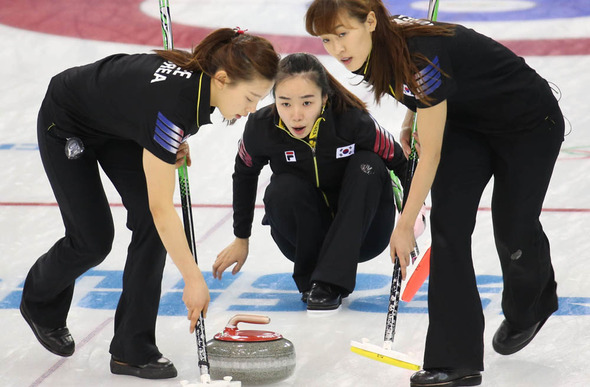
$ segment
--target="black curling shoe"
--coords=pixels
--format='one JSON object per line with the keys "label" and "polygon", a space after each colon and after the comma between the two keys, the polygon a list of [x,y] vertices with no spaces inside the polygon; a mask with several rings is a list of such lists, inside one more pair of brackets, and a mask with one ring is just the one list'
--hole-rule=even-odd
{"label": "black curling shoe", "polygon": [[462,369],[455,370],[450,369],[431,369],[427,370],[422,370],[412,375],[410,379],[410,387],[428,387],[432,386],[441,387],[468,386],[476,386],[481,384],[482,380],[481,371]]}
{"label": "black curling shoe", "polygon": [[307,303],[308,298],[309,296],[310,290],[306,290],[301,293],[301,301],[305,303]]}
{"label": "black curling shoe", "polygon": [[43,327],[33,322],[22,300],[21,299],[20,310],[21,314],[32,330],[38,340],[46,349],[55,354],[60,356],[67,357],[71,356],[75,350],[75,343],[67,327],[53,328],[49,328]]}
{"label": "black curling shoe", "polygon": [[517,329],[510,324],[507,320],[503,321],[494,336],[492,342],[494,350],[498,353],[504,355],[510,355],[522,349],[532,341],[535,336],[547,320],[547,317],[545,319],[524,330]]}
{"label": "black curling shoe", "polygon": [[171,361],[165,357],[161,357],[146,364],[142,365],[131,365],[112,356],[110,363],[110,369],[113,374],[134,376],[146,379],[165,379],[177,377],[177,370]]}
{"label": "black curling shoe", "polygon": [[325,311],[338,309],[342,302],[342,296],[340,290],[337,286],[315,281],[312,284],[307,300],[307,310],[314,310]]}

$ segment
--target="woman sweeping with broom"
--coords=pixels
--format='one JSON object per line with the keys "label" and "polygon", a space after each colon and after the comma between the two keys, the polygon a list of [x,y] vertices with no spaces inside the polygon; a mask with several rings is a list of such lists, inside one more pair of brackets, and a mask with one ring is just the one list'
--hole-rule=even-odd
{"label": "woman sweeping with broom", "polygon": [[279,58],[269,41],[237,29],[222,28],[212,32],[190,52],[179,50],[158,51],[151,54],[113,55],[91,64],[66,70],[53,78],[40,110],[37,130],[41,157],[64,221],[65,235],[34,263],[25,281],[20,310],[39,342],[52,353],[69,357],[75,352],[75,343],[66,324],[76,279],[86,271],[102,262],[110,252],[114,234],[113,221],[99,172],[99,164],[119,192],[128,214],[127,226],[132,232],[123,278],[122,290],[114,320],[114,335],[110,347],[112,373],[151,379],[173,378],[178,373],[171,361],[162,356],[156,344],[155,331],[164,265],[168,252],[184,279],[183,299],[192,332],[201,313],[206,314],[210,298],[205,280],[190,251],[180,218],[174,206],[175,170],[188,154],[187,138],[196,133],[202,125],[211,123],[210,116],[215,108],[230,122],[256,110],[257,102],[270,91],[276,74]]}
{"label": "woman sweeping with broom", "polygon": [[408,264],[409,253],[414,246],[412,225],[430,189],[432,202],[431,219],[432,245],[428,300],[429,318],[423,369],[411,377],[411,386],[451,386],[480,384],[483,367],[483,342],[484,320],[471,257],[471,237],[482,192],[493,175],[492,214],[495,240],[504,277],[503,308],[505,319],[494,336],[493,344],[495,351],[506,355],[520,350],[529,343],[557,307],[556,287],[547,238],[539,221],[542,205],[564,134],[563,117],[548,83],[515,54],[495,41],[462,26],[391,16],[381,0],[314,0],[306,13],[306,29],[312,35],[320,37],[327,52],[338,60],[349,70],[361,75],[373,87],[377,101],[387,93],[409,108],[402,130],[401,141],[407,153],[413,117],[416,110],[421,153],[406,205],[392,234],[390,243],[391,257],[398,256],[403,267]]}

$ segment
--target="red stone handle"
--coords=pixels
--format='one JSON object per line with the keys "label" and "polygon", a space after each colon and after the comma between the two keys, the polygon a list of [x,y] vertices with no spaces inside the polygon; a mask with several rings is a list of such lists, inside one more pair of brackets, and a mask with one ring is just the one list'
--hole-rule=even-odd
{"label": "red stone handle", "polygon": [[225,328],[233,329],[237,328],[237,324],[241,322],[256,324],[267,324],[270,322],[270,318],[268,316],[249,314],[237,314],[231,318]]}

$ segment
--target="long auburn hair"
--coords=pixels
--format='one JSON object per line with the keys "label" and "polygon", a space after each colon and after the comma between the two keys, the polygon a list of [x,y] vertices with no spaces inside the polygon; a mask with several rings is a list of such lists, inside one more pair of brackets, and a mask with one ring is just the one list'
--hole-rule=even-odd
{"label": "long auburn hair", "polygon": [[158,55],[186,70],[203,72],[211,77],[220,69],[226,72],[231,82],[250,81],[258,77],[273,81],[277,75],[278,63],[280,58],[269,41],[261,37],[245,33],[236,29],[222,28],[210,32],[191,52],[176,49],[170,50],[154,50]]}
{"label": "long auburn hair", "polygon": [[297,75],[303,75],[315,83],[322,90],[322,96],[327,96],[333,111],[338,114],[354,108],[367,112],[366,104],[347,89],[330,74],[319,60],[313,55],[306,53],[292,53],[281,59],[279,63],[279,69],[273,91],[274,96],[276,88],[282,81]]}
{"label": "long auburn hair", "polygon": [[[398,23],[392,20],[392,16],[381,0],[314,0],[307,10],[305,19],[307,32],[313,36],[334,33],[335,26],[339,24],[341,16],[345,12],[362,23],[366,22],[369,12],[374,11],[377,22],[376,28],[372,35],[372,47],[366,73],[364,74],[365,80],[373,87],[376,103],[392,88],[396,99],[402,101],[404,83],[417,96],[427,103],[431,100],[428,96],[423,95],[416,75],[419,71],[417,63],[431,63],[423,54],[410,55],[407,39],[417,36],[448,36],[453,35],[455,26],[451,24],[409,23]],[[390,85],[393,79],[395,84]]]}

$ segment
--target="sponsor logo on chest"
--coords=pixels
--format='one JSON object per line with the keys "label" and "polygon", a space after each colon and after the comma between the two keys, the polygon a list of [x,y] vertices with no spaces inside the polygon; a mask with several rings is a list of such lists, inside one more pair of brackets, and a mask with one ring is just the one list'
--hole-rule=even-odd
{"label": "sponsor logo on chest", "polygon": [[[337,159],[342,158],[348,157],[352,156],[355,152],[355,144],[351,144],[346,146],[340,147],[336,149],[336,155],[335,155]],[[295,151],[291,150],[284,152],[286,161],[289,162],[297,162],[296,158]]]}
{"label": "sponsor logo on chest", "polygon": [[296,162],[296,160],[295,151],[291,150],[289,151],[285,151],[285,157],[287,162]]}

